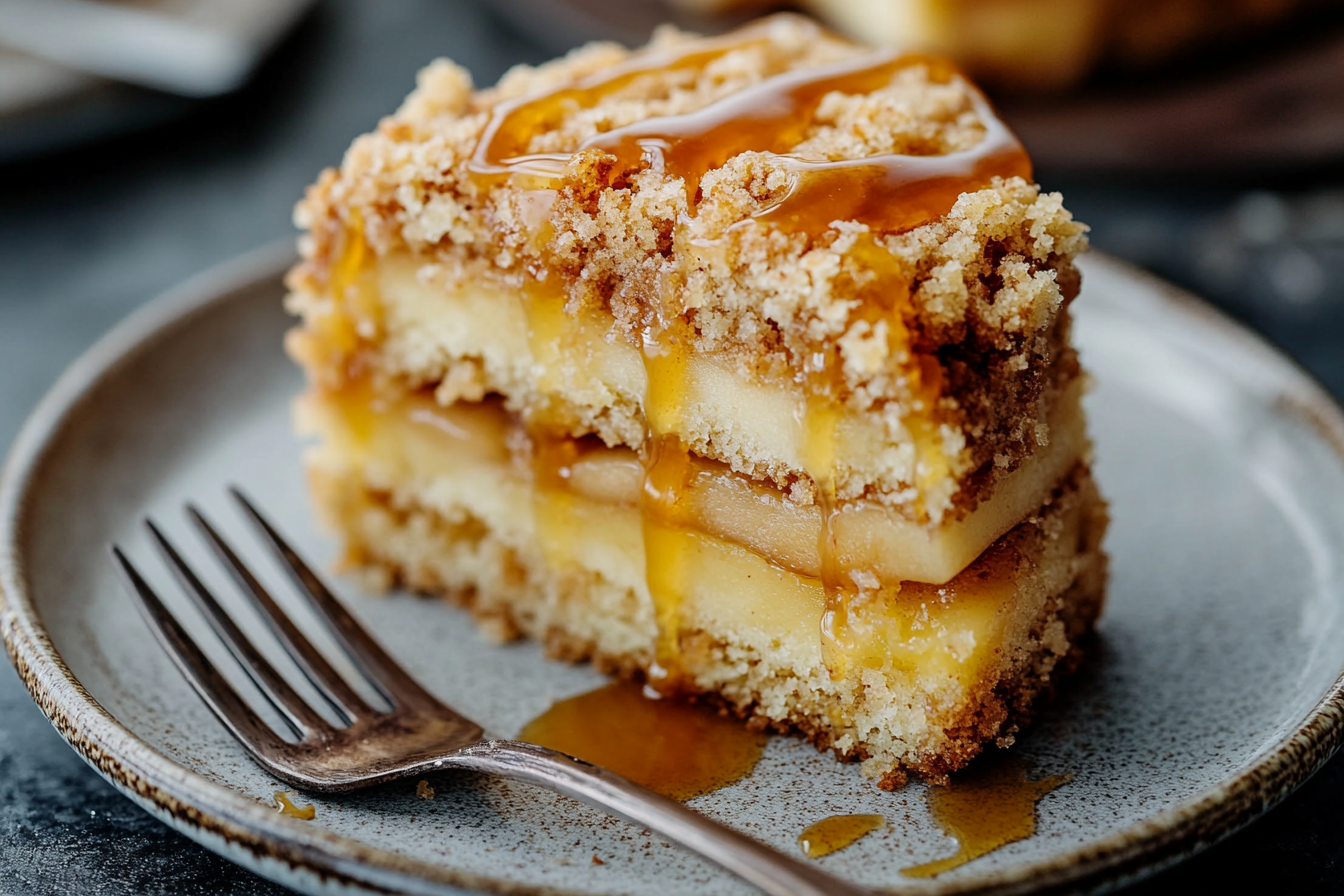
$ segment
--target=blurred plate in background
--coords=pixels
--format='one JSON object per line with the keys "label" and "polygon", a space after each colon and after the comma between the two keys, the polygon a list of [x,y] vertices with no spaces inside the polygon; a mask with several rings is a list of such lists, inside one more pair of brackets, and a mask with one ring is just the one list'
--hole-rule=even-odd
{"label": "blurred plate in background", "polygon": [[267,52],[312,4],[312,0],[152,0],[136,4],[77,0],[0,0],[0,163],[35,155],[92,139],[151,126],[188,110],[195,100],[225,94],[242,85]]}

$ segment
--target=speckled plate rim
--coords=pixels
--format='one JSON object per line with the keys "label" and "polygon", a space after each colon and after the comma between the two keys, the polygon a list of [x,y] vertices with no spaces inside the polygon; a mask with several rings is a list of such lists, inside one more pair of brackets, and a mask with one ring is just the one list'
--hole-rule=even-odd
{"label": "speckled plate rim", "polygon": [[[29,588],[23,547],[27,517],[45,457],[58,434],[78,414],[94,385],[176,328],[188,325],[196,316],[281,273],[294,260],[291,244],[268,246],[207,271],[142,307],[103,337],[70,366],[40,402],[19,433],[0,472],[0,629],[9,657],[34,700],[62,736],[104,778],[160,820],[216,852],[275,881],[307,891],[445,893],[464,888],[499,893],[557,894],[561,891],[463,872],[408,858],[293,821],[169,759],[116,720],[85,689],[66,664],[43,625]],[[934,893],[1009,893],[1112,889],[1170,865],[1227,836],[1276,805],[1320,768],[1344,742],[1344,671],[1299,725],[1263,752],[1253,766],[1179,804],[1093,844],[1041,862],[948,882]],[[1083,267],[1103,269],[1135,283],[1135,298],[1205,331],[1225,347],[1279,373],[1285,389],[1276,401],[1314,427],[1344,464],[1344,413],[1324,388],[1270,344],[1199,299],[1118,260],[1093,251]]]}

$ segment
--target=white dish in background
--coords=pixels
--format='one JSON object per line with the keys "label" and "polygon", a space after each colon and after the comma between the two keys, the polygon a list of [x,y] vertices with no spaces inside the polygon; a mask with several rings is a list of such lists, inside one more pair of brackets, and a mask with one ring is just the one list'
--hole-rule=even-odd
{"label": "white dish in background", "polygon": [[[919,892],[1088,887],[1138,875],[1188,854],[1256,817],[1313,772],[1340,745],[1344,651],[1344,417],[1320,388],[1256,337],[1155,279],[1094,252],[1083,260],[1085,291],[1076,305],[1076,339],[1098,385],[1088,400],[1100,485],[1112,504],[1110,599],[1092,658],[1012,749],[1032,760],[1034,775],[1072,773],[1073,781],[1040,801],[1037,834],[932,880],[902,879],[898,869],[955,852],[927,811],[922,783],[884,794],[847,765],[788,738],[774,738],[752,776],[691,805],[788,852],[809,823],[835,813],[882,813],[889,827],[820,862],[828,870],[869,886]],[[313,531],[287,408],[302,379],[280,350],[282,274],[289,251],[266,250],[202,277],[138,313],[93,348],[53,388],[17,440],[0,483],[0,629],[29,690],[60,731],[105,777],[157,817],[237,862],[300,890],[453,892],[460,887],[538,892],[747,893],[736,879],[595,810],[529,787],[464,775],[441,777],[433,802],[416,798],[414,781],[370,792],[318,799],[311,823],[280,816],[270,800],[277,784],[244,754],[175,672],[122,592],[106,553],[109,541],[125,546],[177,607],[182,597],[149,552],[138,521],[149,512],[176,533],[202,568],[215,569],[179,515],[184,500],[199,501],[287,594],[223,495],[236,482],[256,497],[307,555],[328,561],[335,547]],[[479,641],[463,611],[409,596],[363,597],[352,581],[339,581],[348,604],[427,687],[498,735],[510,736],[552,701],[590,689],[603,681],[592,669],[547,661],[533,643],[496,648]]]}
{"label": "white dish in background", "polygon": [[314,0],[146,0],[133,4],[94,2],[90,0],[0,0],[0,163],[15,161],[90,140],[145,128],[184,114],[200,99],[221,95],[241,86],[274,45],[290,30]]}

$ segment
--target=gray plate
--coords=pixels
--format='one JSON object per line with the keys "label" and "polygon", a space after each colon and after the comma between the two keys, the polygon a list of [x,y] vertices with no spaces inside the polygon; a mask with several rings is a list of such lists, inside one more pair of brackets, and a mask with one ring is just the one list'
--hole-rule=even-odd
{"label": "gray plate", "polygon": [[[1077,304],[1077,338],[1098,385],[1089,400],[1101,485],[1113,504],[1111,595],[1094,658],[1016,747],[1042,774],[1070,772],[1075,779],[1040,803],[1038,834],[932,881],[904,881],[898,869],[955,852],[926,812],[923,784],[892,794],[877,791],[858,771],[787,738],[774,738],[751,778],[693,802],[694,807],[788,851],[805,825],[833,813],[882,813],[890,827],[823,861],[825,868],[866,885],[920,892],[1045,889],[1115,883],[1179,859],[1256,817],[1319,767],[1340,743],[1344,632],[1344,417],[1318,386],[1257,338],[1160,282],[1095,253],[1085,259],[1085,292]],[[440,894],[460,887],[523,892],[739,893],[744,885],[678,850],[580,805],[519,785],[463,775],[440,778],[433,802],[416,798],[413,782],[351,796],[315,800],[317,819],[309,823],[277,815],[270,798],[278,787],[227,737],[162,655],[115,580],[106,545],[118,541],[149,568],[165,594],[177,594],[148,551],[137,522],[148,511],[179,532],[202,567],[211,565],[181,524],[180,504],[195,498],[244,541],[222,488],[237,481],[258,498],[311,556],[328,560],[335,548],[313,531],[286,408],[302,381],[278,348],[287,321],[278,306],[288,251],[267,250],[205,275],[133,316],[76,363],[41,404],[15,444],[0,483],[0,624],[12,658],[39,705],[79,753],[133,800],[178,830],[268,877],[309,892],[388,889]],[[589,669],[547,661],[534,645],[486,646],[461,611],[410,596],[369,597],[342,581],[352,607],[428,687],[499,735],[509,736],[552,701],[594,687],[602,679]]]}

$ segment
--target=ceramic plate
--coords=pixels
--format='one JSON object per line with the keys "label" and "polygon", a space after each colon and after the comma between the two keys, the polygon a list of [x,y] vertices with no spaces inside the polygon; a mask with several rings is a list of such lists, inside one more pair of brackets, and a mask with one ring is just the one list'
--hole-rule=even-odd
{"label": "ceramic plate", "polygon": [[[903,879],[899,869],[956,851],[929,815],[922,783],[884,794],[848,766],[788,738],[774,738],[752,776],[691,805],[788,852],[805,825],[834,813],[881,813],[889,827],[821,861],[825,869],[875,888],[916,892],[1017,891],[1111,884],[1167,864],[1230,832],[1274,804],[1321,765],[1340,743],[1344,635],[1344,418],[1323,391],[1282,356],[1211,309],[1096,252],[1084,259],[1085,291],[1077,303],[1077,341],[1097,383],[1088,401],[1101,486],[1113,505],[1111,591],[1094,657],[1014,748],[1041,775],[1071,773],[1072,781],[1039,802],[1037,834],[930,881]],[[287,416],[302,379],[281,351],[280,277],[289,251],[269,250],[207,275],[141,311],[98,344],[61,379],[20,434],[0,483],[0,622],[10,654],[37,702],[75,749],[130,798],[174,828],[262,874],[304,891],[451,891],[722,894],[747,892],[745,885],[694,857],[599,812],[526,786],[462,774],[437,778],[435,800],[418,799],[413,781],[355,795],[315,799],[316,819],[307,822],[279,815],[271,802],[277,783],[255,766],[195,697],[153,641],[115,578],[106,547],[116,541],[141,561],[163,593],[184,604],[142,537],[138,520],[150,512],[177,532],[201,567],[212,568],[179,515],[184,499],[200,501],[240,541],[252,546],[223,493],[235,481],[259,499],[310,556],[329,561],[335,548],[314,531]],[[502,737],[552,703],[600,684],[593,670],[547,661],[534,644],[488,647],[463,613],[441,603],[404,596],[372,597],[341,581],[354,610],[430,689]],[[278,591],[284,579],[254,551]]]}

